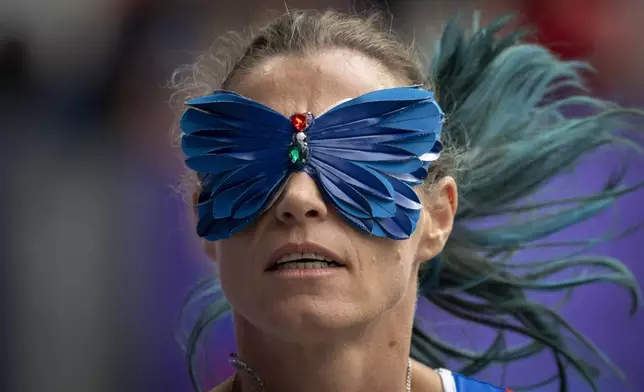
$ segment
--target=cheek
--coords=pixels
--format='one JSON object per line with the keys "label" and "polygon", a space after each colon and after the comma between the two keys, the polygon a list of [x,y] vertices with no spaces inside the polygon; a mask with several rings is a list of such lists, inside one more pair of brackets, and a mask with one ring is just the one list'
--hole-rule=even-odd
{"label": "cheek", "polygon": [[245,249],[247,248],[237,243],[241,240],[235,238],[219,241],[216,246],[218,274],[222,289],[226,296],[233,305],[243,299],[243,294],[248,290],[243,290],[244,284],[251,276],[251,272],[249,266],[251,257]]}
{"label": "cheek", "polygon": [[410,275],[411,271],[414,267],[415,253],[414,242],[413,238],[406,240],[399,241],[393,240],[381,240],[376,246],[372,245],[370,247],[375,255],[374,259],[376,263],[381,269],[394,270],[404,275]]}
{"label": "cheek", "polygon": [[370,294],[374,298],[382,298],[383,305],[388,308],[392,307],[407,295],[409,289],[415,287],[416,272],[417,267],[414,262],[414,256],[411,245],[406,241],[387,241],[384,243],[378,243],[377,246],[370,245],[370,260],[365,260],[364,271],[364,281],[368,286]]}

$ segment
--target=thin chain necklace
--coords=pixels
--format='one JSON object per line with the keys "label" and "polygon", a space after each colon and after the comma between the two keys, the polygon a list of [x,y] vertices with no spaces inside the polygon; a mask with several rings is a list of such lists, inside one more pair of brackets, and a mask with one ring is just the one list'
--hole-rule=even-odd
{"label": "thin chain necklace", "polygon": [[[252,368],[238,357],[234,352],[230,357],[229,361],[231,364],[237,371],[233,378],[232,385],[232,392],[241,392],[238,389],[238,377],[240,372],[244,372],[250,375],[255,381],[258,387],[263,391],[264,389],[264,384],[262,379],[254,372]],[[405,392],[411,392],[412,365],[412,361],[409,357],[408,360],[406,374]]]}

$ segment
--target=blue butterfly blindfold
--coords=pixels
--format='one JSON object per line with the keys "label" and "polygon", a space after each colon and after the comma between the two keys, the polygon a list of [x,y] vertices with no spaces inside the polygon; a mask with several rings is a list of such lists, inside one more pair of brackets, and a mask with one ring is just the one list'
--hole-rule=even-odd
{"label": "blue butterfly blindfold", "polygon": [[422,209],[421,201],[412,187],[421,184],[427,176],[429,165],[437,159],[442,148],[439,138],[444,116],[432,92],[413,86],[374,91],[341,103],[316,118],[311,113],[295,114],[289,118],[262,104],[231,92],[217,91],[210,95],[190,100],[180,122],[182,133],[182,148],[187,166],[198,173],[202,186],[198,201],[198,235],[212,241],[227,238],[251,224],[271,205],[293,172],[304,171],[313,178],[325,198],[347,221],[371,235],[405,240],[414,232]]}

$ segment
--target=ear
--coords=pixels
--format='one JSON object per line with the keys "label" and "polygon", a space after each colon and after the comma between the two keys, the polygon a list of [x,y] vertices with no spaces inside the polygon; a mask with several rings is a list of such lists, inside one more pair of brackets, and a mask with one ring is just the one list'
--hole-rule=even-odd
{"label": "ear", "polygon": [[[202,238],[202,246],[207,256],[213,261],[217,261],[216,254],[216,247],[215,242],[206,240]],[[192,197],[192,209],[194,218],[195,226],[199,219],[197,208],[199,197],[199,191],[194,191]]]}
{"label": "ear", "polygon": [[440,253],[443,249],[453,228],[454,217],[457,209],[458,199],[457,186],[455,181],[451,176],[446,176],[433,185],[433,190],[423,197],[423,204],[424,206],[419,224],[419,236],[416,260],[422,263],[431,259]]}

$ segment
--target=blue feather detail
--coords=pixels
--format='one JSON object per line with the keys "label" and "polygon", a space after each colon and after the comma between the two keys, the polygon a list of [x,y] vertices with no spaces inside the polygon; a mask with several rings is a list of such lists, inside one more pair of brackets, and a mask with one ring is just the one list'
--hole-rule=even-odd
{"label": "blue feather detail", "polygon": [[201,175],[202,187],[198,207],[199,221],[197,229],[199,235],[210,240],[226,238],[253,223],[274,199],[292,171],[303,170],[313,178],[325,197],[349,223],[373,235],[398,239],[408,238],[416,227],[422,205],[412,187],[421,184],[427,175],[429,164],[437,158],[441,148],[439,137],[444,117],[431,92],[413,86],[374,91],[340,104],[312,121],[306,131],[310,157],[302,168],[290,163],[288,154],[293,142],[294,128],[287,117],[259,103],[231,92],[221,91],[186,102],[188,107],[181,120],[182,144],[186,165]]}

